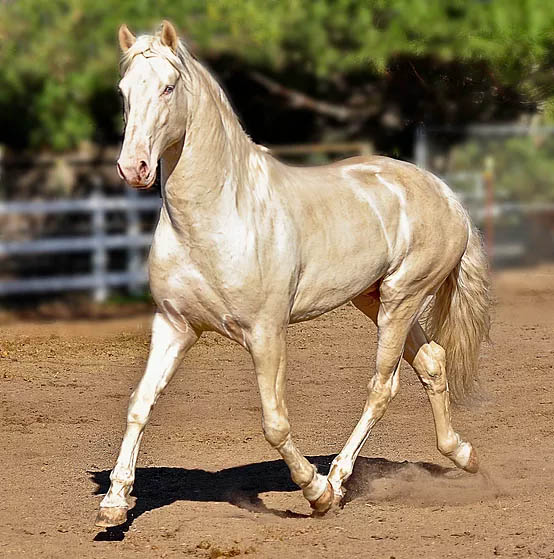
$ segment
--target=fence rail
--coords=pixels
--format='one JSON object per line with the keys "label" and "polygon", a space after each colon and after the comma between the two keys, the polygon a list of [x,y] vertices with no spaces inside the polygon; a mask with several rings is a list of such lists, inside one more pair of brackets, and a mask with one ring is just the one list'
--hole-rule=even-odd
{"label": "fence rail", "polygon": [[120,197],[108,197],[101,194],[93,194],[90,198],[49,201],[30,201],[0,202],[0,215],[8,215],[16,213],[30,215],[36,215],[52,213],[88,213],[96,210],[107,211],[126,211],[130,209],[141,211],[146,211],[160,208],[161,201],[153,196],[146,198],[137,198],[129,195]]}
{"label": "fence rail", "polygon": [[[125,196],[117,197],[109,197],[97,192],[87,199],[26,202],[0,202],[0,216],[18,215],[33,215],[75,213],[87,213],[91,215],[92,231],[91,236],[24,240],[18,241],[0,241],[0,258],[21,255],[86,252],[91,253],[91,273],[82,275],[64,275],[0,280],[0,296],[5,296],[18,294],[76,290],[91,290],[95,300],[102,301],[106,299],[109,287],[128,286],[137,292],[147,281],[147,276],[141,256],[140,251],[151,244],[152,233],[140,233],[140,212],[158,212],[161,202],[157,196],[139,198],[135,191],[127,190]],[[106,212],[125,211],[127,218],[127,229],[125,234],[106,234]],[[125,272],[108,272],[108,250],[123,249],[127,250],[127,268]]]}
{"label": "fence rail", "polygon": [[101,301],[105,299],[108,287],[118,287],[133,284],[147,284],[147,276],[146,272],[141,273],[121,272],[109,272],[97,276],[92,274],[68,276],[58,276],[35,278],[0,281],[0,296],[31,293],[43,293],[60,291],[83,290],[92,290],[96,301]]}

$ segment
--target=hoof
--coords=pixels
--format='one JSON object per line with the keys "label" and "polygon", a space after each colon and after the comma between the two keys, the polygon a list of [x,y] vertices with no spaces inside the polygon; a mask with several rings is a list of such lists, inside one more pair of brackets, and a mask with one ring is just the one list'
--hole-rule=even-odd
{"label": "hoof", "polygon": [[334,501],[334,492],[332,487],[329,481],[327,481],[327,486],[323,494],[316,500],[310,502],[311,507],[316,515],[322,515],[326,513],[332,506]]}
{"label": "hoof", "polygon": [[472,446],[470,455],[469,460],[465,467],[463,467],[463,470],[470,473],[477,473],[479,469],[479,461],[475,450]]}
{"label": "hoof", "polygon": [[124,507],[101,507],[98,513],[96,518],[95,525],[99,527],[113,527],[118,526],[125,523],[127,519],[127,513],[128,509]]}

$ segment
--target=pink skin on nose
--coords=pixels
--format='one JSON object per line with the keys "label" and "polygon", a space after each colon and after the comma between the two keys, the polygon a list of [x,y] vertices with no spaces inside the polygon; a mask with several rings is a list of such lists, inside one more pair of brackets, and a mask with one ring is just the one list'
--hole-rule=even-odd
{"label": "pink skin on nose", "polygon": [[138,187],[150,187],[153,183],[155,179],[155,174],[153,178],[150,172],[150,168],[148,164],[145,160],[140,160],[137,165],[125,165],[121,159],[117,163],[117,172],[121,179],[131,186]]}

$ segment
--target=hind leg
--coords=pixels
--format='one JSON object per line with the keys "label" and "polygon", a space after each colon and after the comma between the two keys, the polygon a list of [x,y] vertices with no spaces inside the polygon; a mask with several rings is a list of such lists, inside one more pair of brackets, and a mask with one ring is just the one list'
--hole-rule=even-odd
{"label": "hind leg", "polygon": [[[452,426],[450,412],[450,405],[446,372],[446,358],[444,349],[433,341],[429,341],[422,327],[416,322],[411,329],[408,335],[404,352],[404,358],[415,370],[427,393],[432,409],[435,424],[438,450],[445,456],[449,458],[459,467],[474,474],[478,469],[478,461],[475,450],[469,442],[464,442]],[[354,305],[376,323],[379,310],[380,301],[375,297],[367,296],[361,296],[352,301]]]}
{"label": "hind leg", "polygon": [[478,461],[476,453],[470,442],[464,442],[454,430],[451,423],[449,395],[446,374],[446,357],[444,349],[433,341],[428,341],[426,334],[420,325],[416,323],[411,330],[407,340],[404,357],[415,370],[428,396],[432,409],[435,425],[438,449],[442,454],[450,459],[459,467],[474,474],[478,471]]}
{"label": "hind leg", "polygon": [[388,304],[377,306],[375,318],[379,329],[378,347],[375,373],[369,383],[367,400],[361,417],[345,446],[332,463],[328,478],[336,497],[344,496],[343,484],[351,475],[355,461],[361,449],[369,436],[373,427],[383,416],[390,402],[397,393],[399,385],[398,374],[406,338],[418,313],[421,306],[421,301],[404,299],[399,303],[393,300]]}

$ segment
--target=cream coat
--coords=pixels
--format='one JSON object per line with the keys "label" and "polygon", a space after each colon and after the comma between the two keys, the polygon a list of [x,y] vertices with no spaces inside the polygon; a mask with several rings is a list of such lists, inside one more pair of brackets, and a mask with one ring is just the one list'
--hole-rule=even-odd
{"label": "cream coat", "polygon": [[[155,179],[157,160],[161,158],[163,204],[149,259],[150,288],[158,307],[153,326],[151,353],[145,374],[130,400],[127,428],[108,494],[103,499],[97,521],[103,527],[125,522],[140,439],[153,405],[185,354],[204,331],[213,330],[241,344],[252,354],[262,402],[264,435],[279,452],[316,512],[323,513],[344,495],[344,487],[360,449],[398,389],[398,372],[401,355],[414,367],[428,393],[434,414],[439,450],[463,469],[477,471],[477,458],[472,446],[457,435],[450,423],[447,376],[459,395],[472,386],[479,344],[488,326],[486,264],[478,238],[464,210],[444,182],[408,163],[381,157],[359,157],[320,167],[292,167],[279,162],[266,149],[253,143],[241,128],[225,96],[210,74],[180,43],[172,25],[164,21],[160,36],[135,37],[122,25],[119,41],[124,52],[120,87],[125,100],[126,132],[118,167],[121,176],[135,187],[148,187]],[[286,344],[285,335],[287,324],[312,319],[349,301],[377,323],[379,330],[377,364],[369,384],[368,399],[357,427],[325,478],[306,460],[292,441],[285,399]],[[436,300],[429,313],[430,340],[417,321],[432,299]]]}

